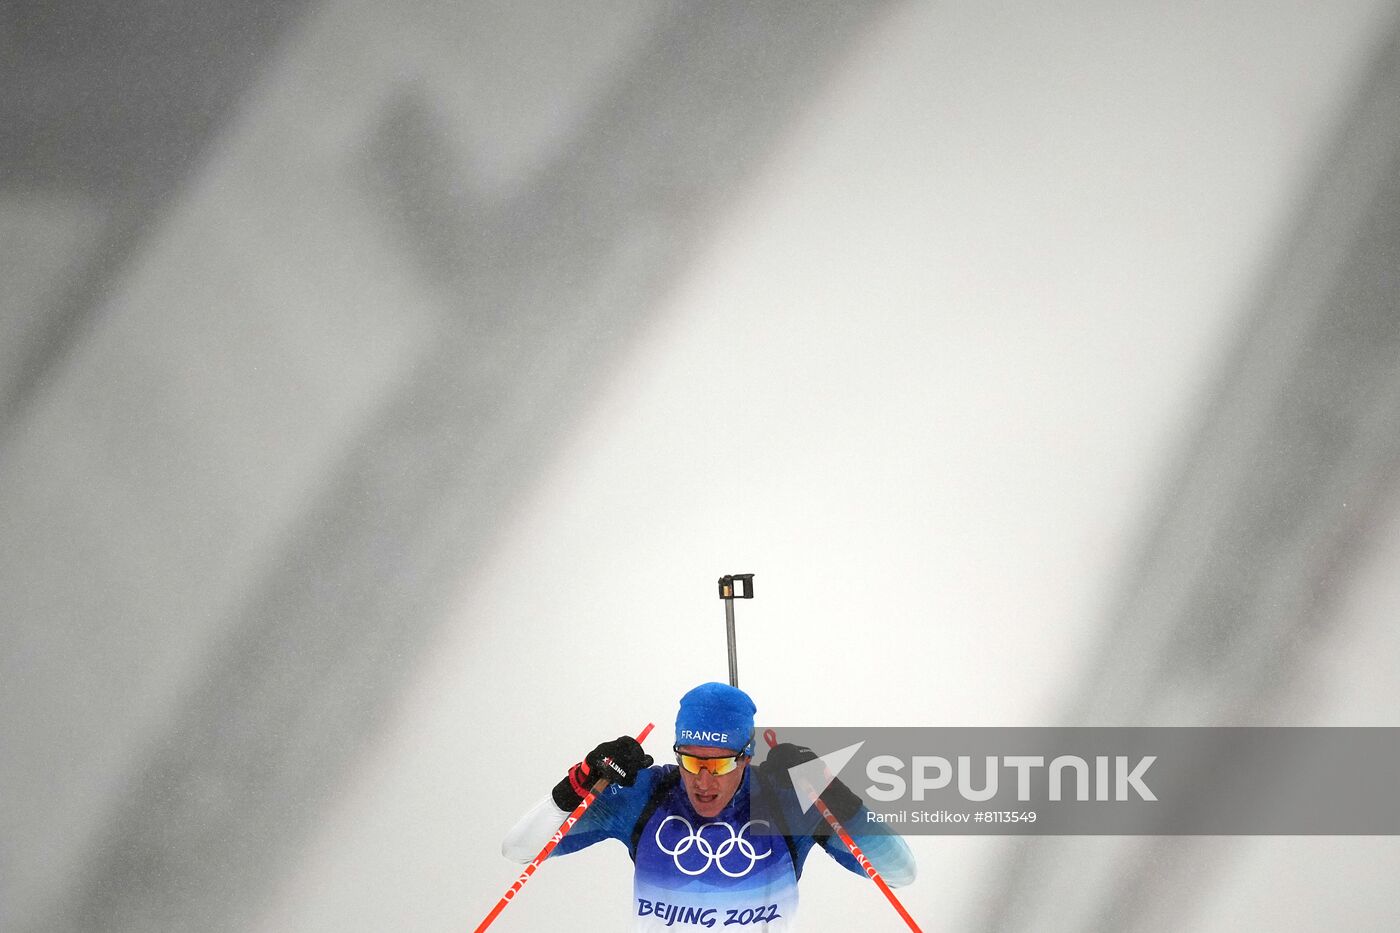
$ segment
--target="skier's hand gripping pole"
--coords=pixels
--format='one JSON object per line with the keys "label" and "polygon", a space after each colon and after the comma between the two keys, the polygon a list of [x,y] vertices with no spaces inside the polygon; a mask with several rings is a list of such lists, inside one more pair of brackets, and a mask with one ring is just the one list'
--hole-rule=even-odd
{"label": "skier's hand gripping pole", "polygon": [[[923,933],[920,928],[893,892],[838,819],[820,797],[814,797],[814,805],[864,871],[876,885],[910,929],[916,933]],[[777,738],[775,732],[771,729],[764,731],[764,739],[770,748],[777,746]]]}
{"label": "skier's hand gripping pole", "polygon": [[[594,800],[610,783],[605,777],[594,782],[588,792],[563,822],[537,856],[528,863],[521,874],[507,890],[501,899],[476,928],[474,933],[483,933],[512,900],[537,869],[549,856],[557,845],[574,826]],[[648,723],[636,737],[638,743],[644,742],[655,725]]]}

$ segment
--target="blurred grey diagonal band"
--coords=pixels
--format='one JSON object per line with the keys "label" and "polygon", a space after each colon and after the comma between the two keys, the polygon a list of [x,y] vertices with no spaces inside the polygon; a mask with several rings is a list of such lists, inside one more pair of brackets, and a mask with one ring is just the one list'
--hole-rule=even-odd
{"label": "blurred grey diagonal band", "polygon": [[[1379,518],[1392,513],[1400,454],[1400,50],[1400,29],[1391,28],[1321,168],[1246,315],[1246,329],[1228,360],[1137,557],[1118,589],[1099,655],[1077,681],[1086,687],[1066,721],[1075,725],[1282,725],[1283,704],[1310,673],[1310,664],[1333,633],[1332,608],[1351,582]],[[1042,838],[1016,846],[978,927],[989,930],[1190,928],[1189,905],[1202,899],[1167,896],[1172,886],[1225,875],[1225,867],[1205,868],[1208,855],[1197,843],[1180,839],[1088,845],[1081,840]],[[1145,917],[1145,904],[1160,914]]]}
{"label": "blurred grey diagonal band", "polygon": [[58,293],[27,315],[19,334],[11,321],[5,338],[21,342],[12,366],[0,373],[0,446],[5,445],[42,387],[63,367],[75,345],[85,338],[103,299],[161,222],[164,209],[204,163],[209,147],[284,36],[313,4],[305,0],[188,0],[179,4],[135,0],[121,4],[17,4],[4,26],[14,40],[0,60],[0,194],[36,193],[92,201],[104,214],[95,243],[67,270]]}
{"label": "blurred grey diagonal band", "polygon": [[[447,598],[490,545],[500,517],[520,496],[637,328],[642,327],[720,212],[852,42],[890,3],[817,2],[677,4],[674,16],[649,36],[554,163],[512,203],[467,217],[452,190],[435,190],[446,170],[412,161],[441,157],[447,142],[432,135],[432,102],[411,86],[392,99],[370,145],[365,182],[409,242],[415,261],[442,292],[446,306],[432,351],[372,420],[245,601],[166,731],[116,804],[78,880],[43,924],[47,930],[222,930],[242,927],[393,704],[442,619]],[[428,135],[411,146],[396,141],[406,126]],[[432,215],[413,208],[436,203]]]}

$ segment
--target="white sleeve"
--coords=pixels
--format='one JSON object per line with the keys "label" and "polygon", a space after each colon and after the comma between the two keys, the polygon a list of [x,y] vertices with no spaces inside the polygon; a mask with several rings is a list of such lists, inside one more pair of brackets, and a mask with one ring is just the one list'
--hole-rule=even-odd
{"label": "white sleeve", "polygon": [[[876,833],[851,836],[890,887],[902,887],[913,883],[917,875],[917,866],[912,854],[903,838],[897,834]],[[839,838],[835,841],[844,848]]]}
{"label": "white sleeve", "polygon": [[523,864],[529,862],[547,843],[569,814],[556,806],[551,795],[546,795],[539,803],[518,820],[504,838],[501,849],[503,857]]}

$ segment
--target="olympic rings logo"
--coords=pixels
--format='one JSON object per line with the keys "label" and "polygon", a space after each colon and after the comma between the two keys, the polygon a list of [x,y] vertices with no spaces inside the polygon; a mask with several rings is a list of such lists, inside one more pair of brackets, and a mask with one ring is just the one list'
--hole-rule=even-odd
{"label": "olympic rings logo", "polygon": [[[770,826],[766,820],[752,820],[746,823],[736,832],[730,823],[720,821],[702,824],[697,831],[685,817],[673,814],[666,817],[657,829],[655,840],[660,852],[672,856],[676,869],[689,876],[699,876],[713,866],[727,877],[738,878],[749,874],[759,861],[771,855],[771,849],[760,854],[745,834],[749,827],[757,823]],[[684,833],[671,848],[663,840],[663,831],[673,819],[684,826]],[[736,851],[748,863],[740,870],[736,870],[732,858],[727,865],[725,859]],[[689,858],[684,857],[693,850],[694,854]],[[706,832],[713,830],[707,839]]]}

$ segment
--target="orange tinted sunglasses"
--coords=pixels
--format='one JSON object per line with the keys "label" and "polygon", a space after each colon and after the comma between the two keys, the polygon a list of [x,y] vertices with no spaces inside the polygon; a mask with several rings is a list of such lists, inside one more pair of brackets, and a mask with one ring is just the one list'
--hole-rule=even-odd
{"label": "orange tinted sunglasses", "polygon": [[748,757],[742,754],[710,757],[700,756],[682,753],[677,745],[674,749],[679,766],[689,773],[698,775],[703,767],[714,776],[721,776],[732,772],[738,765],[739,761]]}

